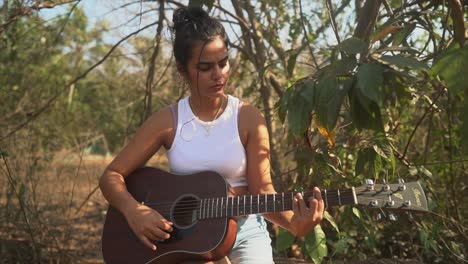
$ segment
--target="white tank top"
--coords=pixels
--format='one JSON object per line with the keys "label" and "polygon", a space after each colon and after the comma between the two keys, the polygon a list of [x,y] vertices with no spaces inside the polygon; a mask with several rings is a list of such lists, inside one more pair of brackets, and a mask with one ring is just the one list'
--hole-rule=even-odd
{"label": "white tank top", "polygon": [[246,173],[246,153],[239,136],[238,123],[239,99],[228,94],[228,100],[227,105],[224,111],[216,120],[209,122],[202,121],[195,116],[191,108],[187,97],[179,101],[178,105],[177,128],[171,148],[167,152],[168,159],[171,171],[177,174],[189,174],[202,171],[214,171],[223,176],[232,187],[243,186],[247,186]]}

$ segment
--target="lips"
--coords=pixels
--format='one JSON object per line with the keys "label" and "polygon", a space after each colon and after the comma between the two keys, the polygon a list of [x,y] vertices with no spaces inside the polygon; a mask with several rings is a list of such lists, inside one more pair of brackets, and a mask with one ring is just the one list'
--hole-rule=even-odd
{"label": "lips", "polygon": [[211,87],[211,88],[219,90],[220,89],[224,87],[224,83],[219,83],[221,84],[217,84]]}

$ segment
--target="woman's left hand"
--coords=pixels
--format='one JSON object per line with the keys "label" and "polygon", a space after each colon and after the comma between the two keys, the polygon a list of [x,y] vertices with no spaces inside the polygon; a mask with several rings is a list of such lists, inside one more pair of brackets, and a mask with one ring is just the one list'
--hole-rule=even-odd
{"label": "woman's left hand", "polygon": [[324,202],[321,196],[320,190],[316,186],[313,190],[315,196],[309,198],[309,206],[307,207],[303,197],[301,193],[296,194],[293,203],[293,215],[291,219],[291,226],[296,236],[304,236],[318,224],[322,221],[323,217],[324,209]]}

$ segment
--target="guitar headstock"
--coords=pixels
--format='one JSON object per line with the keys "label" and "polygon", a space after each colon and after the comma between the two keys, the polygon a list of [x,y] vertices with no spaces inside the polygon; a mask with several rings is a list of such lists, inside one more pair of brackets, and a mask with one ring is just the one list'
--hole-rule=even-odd
{"label": "guitar headstock", "polygon": [[401,180],[396,184],[374,184],[372,180],[366,180],[366,184],[360,187],[355,188],[355,191],[358,204],[366,207],[389,210],[418,211],[428,211],[426,196],[421,186],[418,182],[411,182],[405,183]]}

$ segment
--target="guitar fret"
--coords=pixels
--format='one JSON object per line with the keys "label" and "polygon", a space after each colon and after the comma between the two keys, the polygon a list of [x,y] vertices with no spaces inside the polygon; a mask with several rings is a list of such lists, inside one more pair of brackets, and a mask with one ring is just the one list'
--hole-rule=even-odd
{"label": "guitar fret", "polygon": [[199,213],[199,219],[201,219],[201,214],[203,201],[201,198],[200,202]]}
{"label": "guitar fret", "polygon": [[246,196],[245,194],[243,199],[244,201],[243,200],[244,203],[243,216],[246,212],[245,204]]}
{"label": "guitar fret", "polygon": [[218,217],[218,206],[219,198],[216,198],[216,213],[215,217]]}
{"label": "guitar fret", "polygon": [[220,213],[220,217],[223,217],[223,208],[224,210],[223,206],[223,202],[224,198],[222,196],[221,200]]}
{"label": "guitar fret", "polygon": [[267,194],[265,194],[265,212],[267,212],[268,211],[267,206]]}
{"label": "guitar fret", "polygon": [[257,214],[261,213],[260,212],[259,210],[260,208],[260,197],[258,193],[257,198]]}
{"label": "guitar fret", "polygon": [[276,202],[275,199],[275,195],[273,192],[273,211],[276,212],[276,204],[275,206]]}
{"label": "guitar fret", "polygon": [[250,195],[250,214],[252,214],[252,209],[253,211],[252,204],[252,195]]}
{"label": "guitar fret", "polygon": [[206,213],[205,218],[207,219],[209,218],[210,208],[210,198],[207,199],[206,209]]}
{"label": "guitar fret", "polygon": [[338,188],[337,192],[339,204],[341,206],[342,205],[340,191]]}
{"label": "guitar fret", "polygon": [[203,219],[207,218],[206,217],[206,204],[208,203],[208,199],[204,199],[203,202]]}
{"label": "guitar fret", "polygon": [[325,188],[324,192],[325,200],[325,208],[328,208],[328,202],[327,191]]}
{"label": "guitar fret", "polygon": [[283,211],[285,211],[284,198],[284,191],[282,194],[282,205]]}
{"label": "guitar fret", "polygon": [[232,197],[231,199],[232,203],[231,210],[231,216],[234,216],[234,198],[236,197]]}

